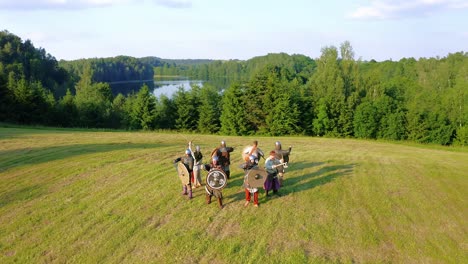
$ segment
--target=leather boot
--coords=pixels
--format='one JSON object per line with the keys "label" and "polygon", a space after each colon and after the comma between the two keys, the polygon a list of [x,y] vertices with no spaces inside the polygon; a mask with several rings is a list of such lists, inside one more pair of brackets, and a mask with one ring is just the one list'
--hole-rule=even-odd
{"label": "leather boot", "polygon": [[218,203],[220,208],[222,209],[223,207],[222,199],[220,198],[218,198]]}
{"label": "leather boot", "polygon": [[190,189],[189,192],[189,199],[192,199],[193,195],[192,197],[192,189]]}
{"label": "leather boot", "polygon": [[207,194],[206,197],[206,203],[209,204],[211,203],[211,196]]}
{"label": "leather boot", "polygon": [[187,186],[185,185],[184,184],[183,189],[182,195],[187,195]]}
{"label": "leather boot", "polygon": [[227,180],[228,179],[230,179],[230,171],[226,171]]}

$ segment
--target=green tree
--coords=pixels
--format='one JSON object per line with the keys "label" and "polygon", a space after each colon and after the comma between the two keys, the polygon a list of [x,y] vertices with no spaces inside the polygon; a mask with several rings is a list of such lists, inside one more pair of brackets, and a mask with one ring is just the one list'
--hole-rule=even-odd
{"label": "green tree", "polygon": [[246,112],[244,97],[246,96],[244,88],[238,84],[233,84],[224,92],[222,100],[222,112],[220,117],[221,125],[221,133],[227,135],[246,135],[253,130],[249,126],[250,122],[246,121],[250,113]]}
{"label": "green tree", "polygon": [[63,97],[59,100],[58,105],[58,112],[60,116],[59,119],[61,121],[57,122],[62,126],[67,127],[72,127],[77,125],[77,120],[78,114],[76,106],[74,101],[74,97],[71,92],[69,88]]}
{"label": "green tree", "polygon": [[200,92],[200,104],[198,108],[199,110],[199,117],[198,128],[200,132],[205,133],[217,133],[220,129],[220,119],[221,111],[220,107],[221,103],[221,96],[216,89],[212,86],[208,85],[204,85]]}
{"label": "green tree", "polygon": [[156,128],[163,129],[174,129],[175,127],[175,122],[177,115],[177,109],[175,104],[173,100],[165,95],[161,95],[157,101],[156,108]]}
{"label": "green tree", "polygon": [[187,131],[197,131],[198,114],[198,110],[196,108],[195,99],[190,92],[185,91],[183,87],[179,87],[178,91],[173,95],[173,99],[177,110],[177,115],[175,123],[175,128],[180,130]]}
{"label": "green tree", "polygon": [[134,100],[132,103],[131,114],[130,114],[132,122],[131,123],[133,128],[139,129],[148,130],[154,129],[155,122],[155,118],[156,100],[153,94],[149,90],[148,85],[143,85],[142,87],[136,95]]}
{"label": "green tree", "polygon": [[317,105],[318,111],[317,117],[313,121],[313,132],[318,136],[324,136],[329,129],[329,128],[328,107],[325,99],[321,98],[318,103],[318,107]]}
{"label": "green tree", "polygon": [[378,128],[377,111],[374,105],[370,102],[363,102],[357,107],[356,112],[354,116],[354,135],[358,138],[363,138],[372,139],[376,138],[376,133]]}

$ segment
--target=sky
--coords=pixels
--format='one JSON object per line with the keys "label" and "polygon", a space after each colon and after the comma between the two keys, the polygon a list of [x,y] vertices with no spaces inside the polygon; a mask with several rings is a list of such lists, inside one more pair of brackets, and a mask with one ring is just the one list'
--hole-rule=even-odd
{"label": "sky", "polygon": [[333,46],[338,48],[344,41],[349,41],[355,53],[355,59],[380,61],[413,58],[446,57],[449,53],[468,52],[468,0],[287,0],[76,0],[0,0],[0,30],[6,30],[18,36],[24,41],[30,39],[36,48],[42,47],[58,60],[111,57],[122,55],[137,57],[153,56],[168,59],[204,59],[227,60],[233,59],[246,60],[271,53],[303,54],[315,59],[320,57],[322,48]]}

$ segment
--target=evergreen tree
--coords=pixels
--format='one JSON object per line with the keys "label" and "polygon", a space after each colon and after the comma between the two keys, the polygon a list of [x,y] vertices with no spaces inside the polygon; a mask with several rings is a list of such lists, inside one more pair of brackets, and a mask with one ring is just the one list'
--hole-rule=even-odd
{"label": "evergreen tree", "polygon": [[198,114],[195,103],[195,99],[193,97],[190,93],[185,91],[183,87],[179,87],[178,91],[174,94],[173,98],[177,111],[177,115],[175,123],[175,128],[180,130],[187,131],[195,131],[197,128]]}
{"label": "evergreen tree", "polygon": [[73,127],[77,125],[77,118],[78,114],[76,106],[74,101],[74,97],[69,89],[66,92],[65,96],[64,96],[59,100],[58,107],[59,119],[58,124],[65,127]]}
{"label": "evergreen tree", "polygon": [[205,133],[217,133],[220,129],[220,119],[221,111],[220,107],[221,103],[221,96],[216,89],[212,86],[208,85],[204,85],[200,92],[200,104],[198,108],[199,110],[199,120],[198,127],[200,132]]}
{"label": "evergreen tree", "polygon": [[165,95],[161,95],[158,100],[156,106],[156,128],[163,129],[174,129],[175,127],[175,122],[177,115],[177,109],[175,104],[174,101]]}
{"label": "evergreen tree", "polygon": [[313,131],[315,135],[319,136],[323,136],[328,132],[329,128],[328,107],[325,99],[321,98],[318,103],[317,109],[317,116],[318,117],[313,120]]}
{"label": "evergreen tree", "polygon": [[251,114],[246,110],[244,98],[246,98],[245,90],[238,84],[233,84],[224,92],[222,100],[222,112],[220,117],[221,125],[221,133],[227,135],[245,135],[249,134],[252,130],[247,119]]}

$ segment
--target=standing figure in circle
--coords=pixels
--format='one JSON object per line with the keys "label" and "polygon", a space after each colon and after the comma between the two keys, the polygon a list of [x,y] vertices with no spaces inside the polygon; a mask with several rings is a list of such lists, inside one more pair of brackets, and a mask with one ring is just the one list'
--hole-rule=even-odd
{"label": "standing figure in circle", "polygon": [[258,198],[258,188],[252,187],[249,186],[247,182],[248,174],[249,170],[253,168],[257,168],[258,166],[258,161],[254,155],[250,155],[249,160],[241,165],[244,170],[245,174],[244,181],[245,194],[246,200],[244,206],[248,206],[251,200],[251,196],[253,193],[254,205],[256,207],[258,207],[259,203]]}
{"label": "standing figure in circle", "polygon": [[214,149],[212,153],[211,157],[217,156],[219,160],[218,162],[222,167],[223,171],[226,173],[228,180],[230,177],[230,152],[231,152],[235,151],[233,147],[228,147],[226,146],[226,142],[223,140],[218,148]]}
{"label": "standing figure in circle", "polygon": [[258,142],[256,139],[254,142],[253,140],[253,145],[248,147],[244,148],[242,155],[244,159],[244,161],[248,161],[250,156],[252,155],[256,157],[257,163],[260,159],[260,157],[266,158],[264,156],[264,155],[263,151],[258,147]]}
{"label": "standing figure in circle", "polygon": [[[201,180],[202,160],[203,156],[200,150],[200,146],[197,145],[195,148],[195,151],[192,151],[192,156],[194,159],[194,165],[192,181],[192,188],[196,188],[201,186],[202,180]],[[191,141],[189,144],[189,149],[192,150],[191,145],[192,147]]]}
{"label": "standing figure in circle", "polygon": [[203,165],[208,172],[207,178],[207,182],[208,180],[208,176],[212,173],[216,174],[213,180],[217,182],[212,183],[208,182],[205,185],[206,195],[206,203],[210,205],[212,196],[215,196],[218,200],[218,204],[221,209],[223,208],[223,204],[222,199],[223,197],[221,188],[213,188],[212,186],[219,184],[224,185],[226,180],[228,179],[223,179],[222,180],[223,175],[222,174],[226,175],[226,178],[228,177],[227,176],[223,170],[223,168],[220,164],[219,161],[218,156],[213,156],[211,162],[208,164]]}
{"label": "standing figure in circle", "polygon": [[188,177],[188,183],[184,185],[183,186],[183,190],[182,194],[185,195],[189,194],[189,199],[193,198],[192,194],[191,181],[190,177],[191,177],[193,171],[194,161],[191,150],[187,149],[185,152],[185,156],[181,157],[178,158],[173,161],[175,165],[178,161],[181,161],[187,170],[189,174],[185,176]]}
{"label": "standing figure in circle", "polygon": [[279,191],[280,186],[278,178],[278,173],[277,168],[280,164],[280,162],[276,157],[276,153],[273,149],[270,153],[269,157],[266,159],[265,164],[265,168],[268,174],[267,178],[264,184],[264,188],[266,192],[266,196],[268,196],[269,191],[272,190],[274,194],[278,194],[278,189]]}
{"label": "standing figure in circle", "polygon": [[281,163],[285,164],[283,165],[278,167],[278,171],[279,179],[280,186],[283,186],[283,183],[285,170],[288,166],[289,158],[292,148],[290,145],[288,150],[283,150],[281,145],[280,141],[276,141],[275,144],[275,151],[277,159],[279,159]]}

